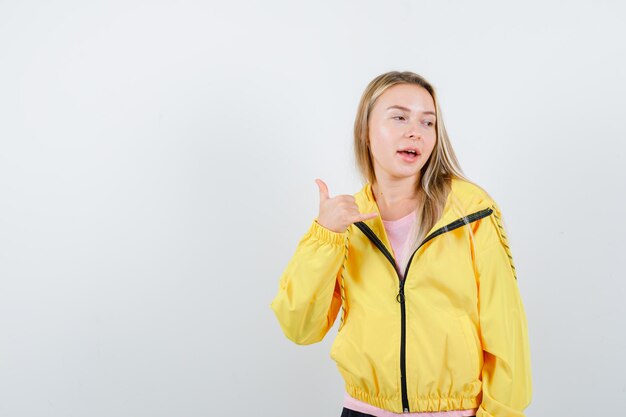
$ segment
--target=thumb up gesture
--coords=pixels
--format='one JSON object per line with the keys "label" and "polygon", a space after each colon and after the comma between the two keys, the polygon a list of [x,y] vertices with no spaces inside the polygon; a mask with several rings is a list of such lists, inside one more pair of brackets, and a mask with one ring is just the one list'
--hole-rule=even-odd
{"label": "thumb up gesture", "polygon": [[361,214],[355,200],[354,196],[350,195],[339,195],[331,198],[326,184],[320,179],[315,180],[319,188],[320,202],[318,219],[318,223],[329,230],[340,233],[345,231],[352,224],[359,221],[364,221],[375,217],[379,215],[378,213]]}

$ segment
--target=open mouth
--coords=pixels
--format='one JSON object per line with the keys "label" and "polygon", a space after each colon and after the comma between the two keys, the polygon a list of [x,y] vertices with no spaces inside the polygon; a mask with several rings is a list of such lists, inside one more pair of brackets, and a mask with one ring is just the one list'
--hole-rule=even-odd
{"label": "open mouth", "polygon": [[411,162],[417,159],[419,155],[417,151],[411,150],[407,150],[403,151],[398,151],[397,154],[398,154],[405,160]]}

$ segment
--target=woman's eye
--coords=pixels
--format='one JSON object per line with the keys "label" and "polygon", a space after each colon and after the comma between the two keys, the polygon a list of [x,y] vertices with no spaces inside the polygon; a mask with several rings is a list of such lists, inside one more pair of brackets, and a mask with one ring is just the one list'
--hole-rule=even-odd
{"label": "woman's eye", "polygon": [[[392,119],[397,120],[405,120],[407,119],[403,116],[392,116]],[[424,123],[427,127],[431,127],[434,126],[434,122],[428,121],[424,121]]]}

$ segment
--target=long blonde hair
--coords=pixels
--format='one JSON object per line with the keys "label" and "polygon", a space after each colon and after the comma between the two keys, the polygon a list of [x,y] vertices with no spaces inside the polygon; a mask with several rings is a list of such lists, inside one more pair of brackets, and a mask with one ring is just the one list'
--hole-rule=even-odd
{"label": "long blonde hair", "polygon": [[372,184],[376,181],[371,152],[369,146],[369,134],[368,123],[370,114],[378,97],[389,87],[399,84],[415,84],[425,89],[431,95],[435,105],[436,119],[436,141],[435,146],[427,162],[421,171],[421,178],[416,188],[419,204],[417,210],[417,220],[411,233],[414,237],[410,246],[412,253],[426,236],[427,232],[433,227],[443,213],[444,208],[450,189],[450,179],[456,177],[471,182],[464,174],[459,164],[446,131],[439,102],[434,88],[425,78],[415,73],[407,71],[403,72],[391,71],[380,75],[373,79],[367,86],[360,100],[354,124],[354,148],[357,168],[364,180]]}

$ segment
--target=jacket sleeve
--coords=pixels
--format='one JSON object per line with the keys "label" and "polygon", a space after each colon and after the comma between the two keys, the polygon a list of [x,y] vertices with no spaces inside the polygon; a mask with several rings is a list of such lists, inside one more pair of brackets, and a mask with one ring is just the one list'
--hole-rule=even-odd
{"label": "jacket sleeve", "polygon": [[477,412],[477,417],[525,417],[524,410],[531,402],[531,374],[530,355],[526,316],[520,295],[513,260],[498,206],[493,204],[493,212],[479,228],[482,233],[480,243],[483,247],[477,249],[475,258],[478,282],[479,313],[481,340],[483,345],[482,394],[482,401]]}
{"label": "jacket sleeve", "polygon": [[341,306],[341,294],[338,278],[347,251],[345,241],[348,231],[342,233],[334,232],[320,225],[316,218],[299,242],[293,255],[280,278],[278,293],[270,305],[275,314],[286,337],[296,343],[304,345],[321,341],[333,324]]}

